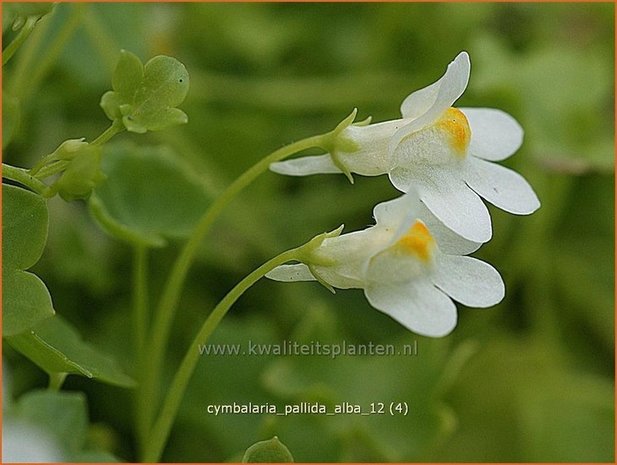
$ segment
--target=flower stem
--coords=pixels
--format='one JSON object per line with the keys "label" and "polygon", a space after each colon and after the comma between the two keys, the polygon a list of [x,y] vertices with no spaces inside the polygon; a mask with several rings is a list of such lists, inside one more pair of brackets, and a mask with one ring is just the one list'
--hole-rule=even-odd
{"label": "flower stem", "polygon": [[203,239],[216,219],[230,202],[247,186],[269,167],[271,163],[281,160],[303,150],[324,145],[324,141],[330,137],[330,132],[301,140],[281,148],[262,159],[246,171],[229,186],[214,202],[204,214],[199,221],[174,264],[160,300],[152,327],[151,336],[148,341],[149,357],[144,361],[146,365],[143,386],[144,403],[148,406],[149,411],[145,416],[145,423],[151,426],[158,403],[158,383],[161,377],[163,358],[166,352],[171,324],[176,310],[185,278]]}
{"label": "flower stem", "polygon": [[2,163],[2,177],[19,183],[29,188],[38,194],[43,195],[48,190],[48,186],[38,179],[30,175],[27,170]]}
{"label": "flower stem", "polygon": [[17,50],[25,41],[30,35],[32,33],[39,18],[40,17],[34,16],[29,16],[26,21],[22,28],[18,34],[15,38],[2,52],[2,65],[4,66],[12,57]]}
{"label": "flower stem", "polygon": [[48,390],[51,391],[56,392],[60,390],[68,374],[69,373],[60,372],[62,373],[49,373],[49,379]]}
{"label": "flower stem", "polygon": [[160,415],[155,422],[146,442],[146,448],[142,458],[144,462],[158,462],[163,451],[182,399],[200,356],[199,346],[205,344],[224,316],[241,295],[256,282],[276,267],[301,256],[302,246],[282,253],[262,265],[247,276],[230,291],[217,305],[205,321],[191,344],[180,365],[174,377],[163,403]]}
{"label": "flower stem", "polygon": [[101,134],[90,144],[93,145],[99,146],[104,144],[110,140],[114,136],[123,131],[125,128],[123,124],[120,120],[114,120],[110,126]]}

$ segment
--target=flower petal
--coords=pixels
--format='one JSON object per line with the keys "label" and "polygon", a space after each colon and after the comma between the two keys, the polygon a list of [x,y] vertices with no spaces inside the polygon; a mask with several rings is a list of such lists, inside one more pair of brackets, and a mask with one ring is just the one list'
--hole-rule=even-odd
{"label": "flower petal", "polygon": [[412,185],[416,187],[422,201],[434,215],[446,226],[469,241],[483,243],[489,241],[492,235],[492,230],[489,212],[482,201],[458,176],[458,172],[450,170],[443,166],[436,167],[425,167],[422,171],[418,166],[415,171],[399,167],[392,170],[389,176],[392,183],[396,188],[402,191],[409,190]]}
{"label": "flower petal", "polygon": [[270,164],[270,170],[279,174],[294,176],[303,176],[317,174],[322,174],[340,173],[342,172],[333,162],[329,154],[325,154],[323,155],[303,157]]}
{"label": "flower petal", "polygon": [[423,221],[437,242],[439,250],[445,254],[462,255],[466,255],[474,252],[479,249],[482,243],[468,240],[453,231],[436,218],[424,204],[422,203],[417,212],[417,218]]}
{"label": "flower petal", "polygon": [[532,213],[539,208],[540,203],[534,191],[525,179],[519,174],[514,171],[494,163],[471,156],[464,172],[464,178],[467,184],[478,194],[494,205],[510,213],[523,215]]}
{"label": "flower petal", "polygon": [[469,152],[476,156],[487,160],[498,161],[506,159],[518,150],[522,144],[524,131],[516,120],[508,114],[498,109],[480,108],[458,108],[464,113],[468,120],[472,134],[469,148]]}
{"label": "flower petal", "polygon": [[488,264],[472,257],[458,256],[439,254],[436,260],[436,264],[432,276],[432,280],[435,285],[455,300],[467,306],[484,308],[495,305],[501,301],[506,293],[503,281],[498,271]]}
{"label": "flower petal", "polygon": [[373,215],[378,226],[389,228],[395,231],[402,227],[406,229],[411,225],[412,220],[418,217],[418,212],[424,207],[420,201],[417,192],[412,188],[410,191],[394,199],[377,204],[373,210]]}
{"label": "flower petal", "polygon": [[268,278],[277,281],[289,282],[304,281],[317,281],[310,271],[307,265],[300,263],[299,264],[283,265],[277,267],[265,275]]}
{"label": "flower petal", "polygon": [[466,88],[468,83],[470,71],[470,62],[468,53],[463,51],[449,64],[445,73],[439,80],[432,84],[409,95],[403,102],[401,106],[401,113],[404,118],[418,118],[430,112],[435,118],[454,103],[462,94]]}
{"label": "flower petal", "polygon": [[392,137],[389,147],[390,152],[394,151],[398,145],[406,136],[431,124],[460,97],[467,87],[470,71],[470,62],[468,52],[461,52],[448,66],[445,74],[435,83],[408,96],[403,102],[401,109],[402,114],[405,119],[412,119],[411,123],[399,129]]}
{"label": "flower petal", "polygon": [[407,328],[421,335],[432,337],[441,337],[450,333],[456,325],[457,319],[456,308],[452,300],[435,287],[426,278],[405,283],[377,283],[369,284],[365,289],[365,294],[370,304],[375,308],[387,314]]}

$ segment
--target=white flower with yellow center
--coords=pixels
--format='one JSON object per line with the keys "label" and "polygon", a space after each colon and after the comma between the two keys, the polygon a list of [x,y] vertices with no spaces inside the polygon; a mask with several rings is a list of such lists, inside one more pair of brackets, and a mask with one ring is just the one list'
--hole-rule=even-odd
{"label": "white flower with yellow center", "polygon": [[266,276],[272,279],[282,281],[318,281],[327,287],[344,289],[357,288],[363,289],[370,304],[418,334],[434,337],[445,336],[456,326],[457,314],[453,299],[469,307],[489,307],[501,301],[504,295],[504,284],[498,272],[488,264],[466,255],[478,249],[481,244],[464,239],[439,222],[419,200],[413,191],[396,199],[377,205],[374,210],[376,225],[364,230],[327,238],[303,263],[279,266]]}
{"label": "white flower with yellow center", "polygon": [[283,174],[299,176],[323,173],[355,173],[368,176],[388,174],[393,185],[402,192],[415,188],[424,204],[446,225],[467,239],[478,242],[487,242],[492,236],[490,216],[480,196],[503,210],[516,214],[530,214],[540,206],[537,196],[524,178],[517,173],[491,162],[505,160],[521,146],[524,132],[514,118],[500,110],[484,108],[452,108],[454,103],[466,89],[470,72],[469,55],[462,51],[449,66],[441,79],[427,87],[410,94],[401,105],[402,119],[367,125],[351,125],[339,132],[333,151],[324,155],[305,157],[271,164],[271,170]]}

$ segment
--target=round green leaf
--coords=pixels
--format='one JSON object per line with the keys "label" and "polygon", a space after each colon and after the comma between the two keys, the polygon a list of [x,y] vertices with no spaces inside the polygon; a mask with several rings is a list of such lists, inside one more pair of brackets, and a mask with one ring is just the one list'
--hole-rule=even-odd
{"label": "round green leaf", "polygon": [[27,330],[37,323],[51,317],[54,313],[51,297],[44,283],[34,274],[24,271],[35,264],[42,254],[47,238],[48,214],[46,203],[40,196],[24,189],[9,185],[3,184],[3,215],[2,234],[3,268],[2,272],[3,286],[2,304],[3,308],[3,336],[11,336]]}
{"label": "round green leaf", "polygon": [[34,274],[19,270],[8,270],[3,272],[3,336],[10,336],[28,330],[38,323],[45,320],[54,315],[53,306],[50,295],[43,281]]}
{"label": "round green leaf", "polygon": [[113,236],[132,243],[156,247],[165,246],[166,238],[181,238],[187,236],[210,203],[210,198],[203,183],[188,164],[167,147],[139,147],[128,144],[105,146],[102,167],[104,173],[107,177],[95,190],[90,199],[90,211],[104,230]]}
{"label": "round green leaf", "polygon": [[3,254],[3,267],[7,268],[24,270],[30,268],[40,259],[47,239],[48,213],[46,202],[42,197],[27,190],[12,185],[2,184],[3,196],[2,200],[3,216],[2,232],[3,236],[2,250]]}
{"label": "round green leaf", "polygon": [[247,449],[242,460],[243,463],[291,463],[295,461],[288,448],[275,436],[272,439],[255,443]]}
{"label": "round green leaf", "polygon": [[10,345],[35,363],[49,374],[58,373],[78,374],[89,378],[93,378],[107,383],[124,387],[132,387],[135,383],[130,377],[123,373],[115,361],[82,340],[76,329],[57,315],[40,323],[25,333],[6,338]]}

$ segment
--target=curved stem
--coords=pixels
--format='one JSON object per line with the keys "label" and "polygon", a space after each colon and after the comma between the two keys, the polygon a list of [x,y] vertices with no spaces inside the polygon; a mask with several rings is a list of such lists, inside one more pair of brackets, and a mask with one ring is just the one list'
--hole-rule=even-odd
{"label": "curved stem", "polygon": [[151,425],[158,402],[157,383],[161,376],[163,357],[166,352],[171,324],[176,310],[185,278],[203,239],[216,219],[224,209],[236,196],[240,192],[262,173],[267,170],[270,164],[283,159],[293,154],[309,148],[322,146],[328,140],[330,132],[304,139],[281,148],[272,153],[258,162],[246,171],[238,178],[218,197],[201,218],[175,262],[163,292],[152,327],[151,337],[148,342],[151,351],[146,362],[146,370],[144,380],[144,402],[148,407],[150,412],[146,414],[146,423]]}
{"label": "curved stem", "polygon": [[19,183],[29,188],[38,194],[43,195],[48,190],[48,186],[38,179],[30,175],[27,170],[2,163],[2,177]]}
{"label": "curved stem", "polygon": [[22,28],[18,34],[15,38],[2,52],[2,65],[4,66],[12,57],[17,50],[25,41],[30,35],[34,29],[37,22],[39,18],[38,16],[29,16],[26,21]]}
{"label": "curved stem", "polygon": [[301,254],[302,247],[286,251],[265,263],[248,275],[229,292],[217,305],[205,321],[191,344],[176,373],[162,405],[161,413],[154,424],[146,444],[146,449],[142,458],[144,462],[158,462],[162,453],[188,384],[200,357],[199,346],[205,344],[224,316],[241,295],[256,282],[276,267],[289,261],[297,259]]}

